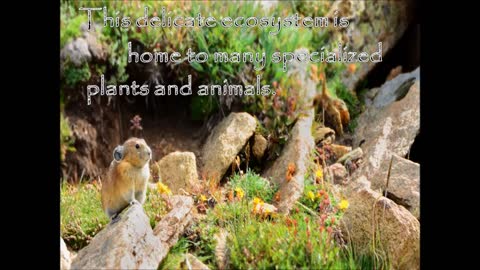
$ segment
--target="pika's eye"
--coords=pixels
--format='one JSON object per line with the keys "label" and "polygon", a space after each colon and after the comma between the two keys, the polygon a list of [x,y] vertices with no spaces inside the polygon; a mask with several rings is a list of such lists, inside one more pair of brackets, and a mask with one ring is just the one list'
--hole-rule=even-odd
{"label": "pika's eye", "polygon": [[135,146],[136,149],[139,149],[140,147],[139,143],[138,145],[137,143]]}

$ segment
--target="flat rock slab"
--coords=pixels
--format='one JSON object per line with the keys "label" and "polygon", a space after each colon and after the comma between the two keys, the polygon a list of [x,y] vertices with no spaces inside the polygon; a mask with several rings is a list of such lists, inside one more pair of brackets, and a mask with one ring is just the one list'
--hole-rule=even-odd
{"label": "flat rock slab", "polygon": [[393,79],[385,82],[377,92],[372,100],[373,106],[377,108],[381,108],[391,104],[400,99],[405,95],[410,88],[415,82],[420,80],[420,68],[416,68],[415,70],[409,73],[403,73],[399,75]]}
{"label": "flat rock slab", "polygon": [[[158,237],[160,241],[168,246],[168,250],[172,246],[178,241],[178,237],[191,222],[193,218],[193,214],[192,211],[194,207],[194,203],[192,198],[187,196],[173,196],[171,200],[171,204],[173,208],[168,214],[164,216],[160,222],[156,225],[154,231],[154,235]],[[166,250],[165,256],[169,252]]]}
{"label": "flat rock slab", "polygon": [[184,267],[180,268],[183,270],[183,269],[188,270],[210,270],[208,266],[207,266],[196,257],[193,255],[189,253],[185,255]]}
{"label": "flat rock slab", "polygon": [[[399,100],[393,102],[387,105],[377,106],[373,105],[367,108],[367,110],[358,117],[358,124],[353,139],[353,145],[358,145],[363,142],[361,147],[364,153],[364,162],[354,174],[353,179],[359,178],[361,175],[366,176],[368,180],[372,182],[372,189],[382,191],[386,186],[387,176],[393,153],[404,158],[407,155],[416,137],[420,130],[420,90],[419,81],[414,79],[414,82],[410,81],[406,94]],[[408,78],[400,75],[391,81],[403,78],[404,82],[407,82]],[[396,84],[399,90],[405,84]],[[384,90],[383,85],[379,92],[379,94]]]}
{"label": "flat rock slab", "polygon": [[405,206],[418,220],[420,216],[420,164],[411,161],[394,154],[392,156],[392,164],[388,184],[385,188],[389,195],[388,197],[392,197],[397,203]]}
{"label": "flat rock slab", "polygon": [[201,155],[202,159],[201,175],[218,182],[223,177],[227,170],[234,160],[237,155],[253,135],[257,125],[256,119],[248,113],[243,112],[241,113],[231,113],[214,128],[203,146]]}
{"label": "flat rock slab", "polygon": [[363,177],[361,179],[357,179],[355,184],[343,189],[342,196],[348,199],[349,203],[349,207],[345,212],[341,221],[342,231],[348,240],[353,242],[357,250],[358,254],[370,252],[373,245],[386,251],[394,269],[420,269],[420,223],[408,210],[369,188],[370,183]]}
{"label": "flat rock slab", "polygon": [[[312,125],[313,117],[313,113],[309,116],[298,119],[291,132],[291,136],[284,148],[280,156],[273,164],[273,165],[264,172],[263,176],[278,185],[279,185],[280,200],[276,205],[280,213],[288,213],[298,199],[302,196],[304,188],[304,179],[310,160],[311,151],[314,147],[313,137],[310,132]],[[295,169],[291,179],[287,182],[286,175],[287,169],[292,163]]]}
{"label": "flat rock slab", "polygon": [[111,222],[100,232],[96,235],[88,246],[79,251],[77,256],[72,263],[71,269],[157,269],[162,260],[166,257],[171,246],[175,244],[185,227],[192,220],[193,199],[185,196],[174,196],[170,199],[174,208],[158,223],[154,231],[150,226],[149,218],[146,215],[141,205],[135,204],[129,207],[120,214],[119,218]]}
{"label": "flat rock slab", "polygon": [[[279,157],[263,172],[262,176],[279,185],[280,199],[276,205],[280,213],[288,213],[298,199],[302,196],[304,188],[304,180],[310,161],[311,153],[315,146],[314,139],[312,135],[312,124],[314,120],[314,111],[312,107],[316,86],[314,82],[307,76],[306,65],[293,63],[290,66],[288,75],[295,76],[302,84],[302,89],[298,96],[299,103],[305,106],[299,106],[297,121],[291,131],[291,135],[284,147]],[[287,180],[286,176],[287,170],[293,164],[294,171],[290,180]]]}
{"label": "flat rock slab", "polygon": [[60,269],[62,270],[66,270],[70,269],[71,263],[72,258],[71,257],[70,251],[68,250],[66,245],[63,239],[61,237],[60,240],[60,257],[61,265]]}
{"label": "flat rock slab", "polygon": [[77,257],[72,263],[71,269],[155,269],[160,261],[163,246],[159,238],[155,237],[150,226],[149,220],[140,204],[135,204],[121,213],[118,220],[111,222],[101,231],[94,237],[89,245],[79,251]]}

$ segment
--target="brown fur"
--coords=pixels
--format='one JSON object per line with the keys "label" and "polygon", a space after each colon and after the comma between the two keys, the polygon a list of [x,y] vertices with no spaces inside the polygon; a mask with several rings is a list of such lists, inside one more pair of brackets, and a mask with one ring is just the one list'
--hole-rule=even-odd
{"label": "brown fur", "polygon": [[[133,138],[129,138],[123,145],[116,148],[117,149],[121,148],[123,155],[120,160],[114,159],[111,163],[105,180],[102,184],[101,196],[103,209],[110,218],[120,212],[130,204],[137,202],[143,204],[145,200],[147,184],[150,175],[149,168],[149,162],[151,158],[151,150],[143,139]],[[138,143],[139,149],[135,148]]]}

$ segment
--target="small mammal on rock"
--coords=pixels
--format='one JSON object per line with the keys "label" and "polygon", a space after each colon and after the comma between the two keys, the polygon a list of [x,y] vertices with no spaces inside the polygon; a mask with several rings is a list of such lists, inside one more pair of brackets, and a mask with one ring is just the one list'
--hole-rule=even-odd
{"label": "small mammal on rock", "polygon": [[143,139],[132,137],[125,141],[123,145],[116,147],[113,152],[113,160],[110,165],[105,181],[102,183],[101,198],[103,209],[109,218],[113,219],[126,207],[135,203],[143,204],[146,197],[147,186],[150,175],[149,163],[152,157],[152,151]]}

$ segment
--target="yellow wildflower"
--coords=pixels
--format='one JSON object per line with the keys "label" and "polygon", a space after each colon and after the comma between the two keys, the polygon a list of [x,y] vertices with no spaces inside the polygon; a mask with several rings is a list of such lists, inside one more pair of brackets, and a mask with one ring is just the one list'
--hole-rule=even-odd
{"label": "yellow wildflower", "polygon": [[315,197],[314,193],[312,191],[308,191],[307,193],[307,197],[312,201],[314,201]]}
{"label": "yellow wildflower", "polygon": [[240,199],[242,199],[243,198],[245,194],[242,188],[238,187],[236,189],[235,187],[236,196]]}
{"label": "yellow wildflower", "polygon": [[253,207],[252,212],[255,213],[260,213],[263,205],[264,204],[263,200],[257,197],[255,197],[252,202],[253,202]]}
{"label": "yellow wildflower", "polygon": [[348,201],[343,199],[343,201],[342,199],[338,205],[338,208],[341,210],[347,209],[349,207],[349,203]]}
{"label": "yellow wildflower", "polygon": [[262,199],[255,197],[253,200],[253,209],[252,211],[253,213],[263,217],[272,216],[277,213],[277,208],[274,206],[270,204],[264,202]]}
{"label": "yellow wildflower", "polygon": [[171,195],[172,193],[168,186],[160,182],[158,182],[157,187],[158,190],[160,194],[164,194]]}
{"label": "yellow wildflower", "polygon": [[315,173],[316,178],[320,180],[323,179],[323,171],[321,167],[319,165],[318,168]]}
{"label": "yellow wildflower", "polygon": [[200,194],[200,198],[199,198],[201,202],[203,202],[207,201],[207,200],[206,196],[202,194],[201,196]]}
{"label": "yellow wildflower", "polygon": [[257,197],[256,196],[253,200],[253,204],[255,205],[264,203],[263,202],[263,200]]}

